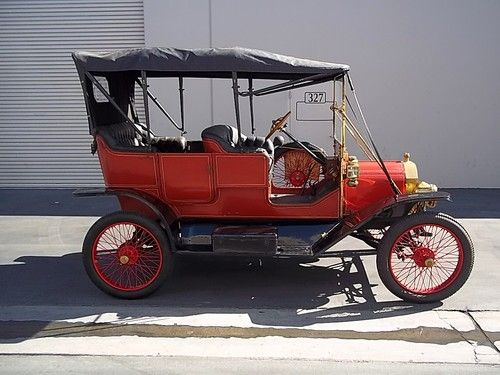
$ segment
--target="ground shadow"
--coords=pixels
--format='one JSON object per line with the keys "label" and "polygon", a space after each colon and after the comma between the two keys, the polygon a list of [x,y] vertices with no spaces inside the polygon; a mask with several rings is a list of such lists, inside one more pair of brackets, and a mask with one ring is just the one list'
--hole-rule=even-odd
{"label": "ground shadow", "polygon": [[[254,324],[276,326],[303,327],[318,323],[368,320],[415,313],[432,309],[442,304],[413,305],[399,300],[388,302],[377,302],[365,270],[362,257],[356,252],[346,251],[341,257],[328,259],[328,262],[303,264],[287,261],[263,262],[240,259],[211,259],[189,258],[178,261],[173,275],[161,289],[146,299],[129,301],[116,299],[106,295],[94,287],[83,270],[80,253],[68,254],[60,257],[38,256],[22,256],[12,264],[0,266],[0,283],[2,287],[2,306],[62,307],[58,309],[52,308],[48,320],[68,319],[114,312],[120,318],[141,318],[147,310],[153,308],[163,316],[182,316],[216,311],[224,313],[241,312],[247,313]],[[44,323],[33,324],[33,334],[44,327]],[[330,303],[333,299],[340,301],[338,305]],[[279,310],[279,313],[268,313],[272,310]],[[0,341],[7,339],[0,334]]]}
{"label": "ground shadow", "polygon": [[73,196],[74,189],[0,189],[0,215],[31,216],[102,216],[120,209],[117,198],[113,196],[97,196],[89,198],[81,198]]}

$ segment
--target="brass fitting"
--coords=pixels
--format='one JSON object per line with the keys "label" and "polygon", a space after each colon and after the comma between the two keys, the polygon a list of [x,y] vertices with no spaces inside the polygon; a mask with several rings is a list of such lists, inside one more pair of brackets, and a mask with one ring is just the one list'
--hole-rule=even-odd
{"label": "brass fitting", "polygon": [[418,193],[433,192],[437,191],[437,185],[427,183],[418,179],[418,172],[416,164],[410,160],[410,155],[407,151],[403,155],[402,163],[404,168],[405,174],[405,185],[407,193]]}
{"label": "brass fitting", "polygon": [[352,187],[356,187],[358,185],[359,169],[359,162],[356,156],[349,156],[346,169],[346,177],[348,181],[348,186]]}

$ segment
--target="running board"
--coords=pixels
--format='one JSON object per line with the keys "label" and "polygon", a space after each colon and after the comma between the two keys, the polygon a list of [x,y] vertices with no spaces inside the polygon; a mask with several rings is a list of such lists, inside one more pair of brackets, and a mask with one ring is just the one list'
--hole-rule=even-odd
{"label": "running board", "polygon": [[179,251],[201,252],[224,255],[288,256],[313,256],[313,245],[340,224],[338,220],[333,222],[314,223],[294,222],[260,223],[253,223],[234,225],[229,225],[221,223],[179,223],[179,230],[177,247]]}

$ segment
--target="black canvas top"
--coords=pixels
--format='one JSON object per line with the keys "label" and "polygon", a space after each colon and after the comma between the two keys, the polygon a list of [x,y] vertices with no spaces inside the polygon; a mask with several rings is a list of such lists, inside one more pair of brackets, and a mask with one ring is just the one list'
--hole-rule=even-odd
{"label": "black canvas top", "polygon": [[258,50],[236,47],[234,48],[213,48],[195,49],[157,48],[124,49],[101,52],[89,52],[79,51],[72,54],[75,63],[80,75],[86,71],[94,73],[133,71],[147,71],[149,76],[194,77],[219,78],[230,78],[233,72],[237,72],[239,77],[243,78],[272,79],[297,79],[318,74],[327,74],[338,75],[350,70],[348,65],[316,61],[286,56]]}

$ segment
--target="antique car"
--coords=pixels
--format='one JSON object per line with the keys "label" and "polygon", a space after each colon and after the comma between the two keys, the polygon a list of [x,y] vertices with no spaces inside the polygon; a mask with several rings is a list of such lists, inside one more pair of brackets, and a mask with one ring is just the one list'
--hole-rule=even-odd
{"label": "antique car", "polygon": [[[83,91],[92,140],[91,151],[98,154],[106,188],[77,190],[76,196],[114,195],[118,198],[122,210],[102,217],[89,229],[83,244],[84,266],[91,280],[103,291],[119,298],[141,298],[160,287],[172,270],[174,259],[185,254],[219,256],[245,256],[258,259],[269,257],[312,261],[322,256],[335,244],[349,235],[359,239],[377,250],[377,268],[382,282],[396,296],[411,302],[430,302],[444,299],[458,291],[470,276],[474,254],[470,237],[458,222],[446,214],[429,211],[440,201],[450,199],[450,195],[419,179],[417,168],[406,153],[401,161],[384,161],[375,146],[353,86],[348,65],[308,60],[243,48],[178,49],[170,48],[145,48],[100,52],[74,52],[73,56]],[[255,136],[254,98],[311,86],[326,85],[331,89],[327,110],[331,115],[331,152],[295,136],[286,127],[292,112],[277,113],[266,136]],[[197,138],[186,140],[184,118],[184,85],[185,79],[227,80],[234,102],[234,124],[208,124]],[[162,105],[150,89],[148,82],[160,78],[172,78],[179,89],[179,123]],[[152,130],[149,107],[154,104],[181,133],[175,137],[157,136]],[[250,124],[243,124],[239,103],[244,100],[249,104]],[[349,153],[347,147],[349,138],[365,154],[362,160]]]}

